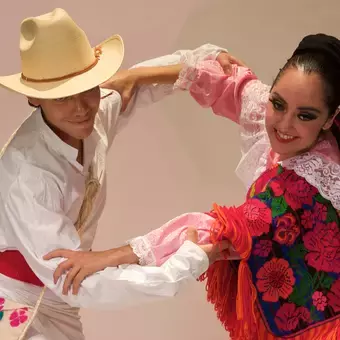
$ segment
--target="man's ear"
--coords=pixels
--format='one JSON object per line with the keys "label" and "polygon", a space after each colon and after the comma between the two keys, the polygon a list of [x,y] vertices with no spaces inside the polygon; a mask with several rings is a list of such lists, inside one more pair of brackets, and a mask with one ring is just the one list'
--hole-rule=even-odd
{"label": "man's ear", "polygon": [[28,104],[31,106],[35,107],[39,107],[40,105],[40,100],[36,98],[28,97],[27,96],[28,102]]}

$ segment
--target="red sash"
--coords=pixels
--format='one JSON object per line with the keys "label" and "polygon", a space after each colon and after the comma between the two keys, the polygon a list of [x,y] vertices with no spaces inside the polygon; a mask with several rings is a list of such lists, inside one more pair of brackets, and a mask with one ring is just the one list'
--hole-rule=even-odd
{"label": "red sash", "polygon": [[31,284],[38,286],[43,287],[44,285],[34,273],[29,266],[22,254],[18,251],[12,250],[7,250],[9,251],[0,252],[0,273],[10,278],[23,282]]}

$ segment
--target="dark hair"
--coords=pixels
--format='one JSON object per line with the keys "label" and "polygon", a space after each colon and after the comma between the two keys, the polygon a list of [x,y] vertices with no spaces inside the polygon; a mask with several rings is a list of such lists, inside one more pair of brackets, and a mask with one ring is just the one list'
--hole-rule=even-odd
{"label": "dark hair", "polygon": [[[330,117],[334,115],[339,107],[340,103],[340,70],[334,69],[334,66],[324,54],[320,52],[305,52],[307,53],[297,54],[290,58],[278,74],[274,82],[273,87],[285,71],[290,68],[295,68],[303,70],[304,73],[308,74],[315,73],[319,74],[324,84],[324,94],[325,102],[328,108],[328,112]],[[338,143],[338,147],[340,148],[340,131],[335,121],[332,125],[331,130]],[[336,121],[340,119],[339,114],[336,119]]]}

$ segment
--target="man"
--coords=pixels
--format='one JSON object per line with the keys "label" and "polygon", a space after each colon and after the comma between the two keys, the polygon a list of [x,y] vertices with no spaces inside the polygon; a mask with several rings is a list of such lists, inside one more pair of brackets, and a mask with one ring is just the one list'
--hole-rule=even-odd
{"label": "man", "polygon": [[[21,25],[20,48],[22,67],[21,73],[0,78],[0,84],[4,87],[26,96],[30,105],[36,108],[13,135],[3,150],[0,166],[0,333],[6,340],[19,339],[79,340],[84,338],[78,314],[78,307],[112,309],[158,298],[175,295],[183,281],[196,278],[207,269],[209,259],[213,261],[217,250],[210,245],[201,247],[195,244],[195,235],[188,236],[188,240],[170,260],[160,268],[134,265],[118,268],[108,268],[85,279],[78,295],[67,294],[65,276],[54,285],[53,272],[65,259],[44,260],[44,254],[59,248],[74,250],[90,250],[96,231],[98,220],[104,208],[106,183],[105,172],[106,156],[114,138],[129,119],[134,108],[158,100],[172,92],[172,87],[153,85],[139,89],[125,112],[121,113],[122,100],[117,92],[98,88],[104,82],[109,89],[112,84],[110,79],[120,67],[124,53],[122,38],[116,35],[109,38],[95,48],[91,47],[85,34],[64,10],[57,9],[41,16],[25,19]],[[209,44],[193,51],[180,51],[174,54],[143,63],[138,66],[177,64],[182,57],[204,58],[209,55],[216,58],[222,50]],[[108,254],[113,258],[119,259],[119,263],[137,263],[137,259],[129,247],[122,247]],[[73,268],[69,274],[75,275],[79,269]]]}

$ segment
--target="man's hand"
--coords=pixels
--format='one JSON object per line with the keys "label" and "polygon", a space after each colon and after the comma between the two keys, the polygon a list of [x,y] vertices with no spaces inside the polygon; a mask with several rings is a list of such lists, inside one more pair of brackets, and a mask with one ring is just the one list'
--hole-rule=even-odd
{"label": "man's hand", "polygon": [[218,61],[222,67],[224,71],[227,75],[231,74],[232,69],[232,65],[235,64],[239,66],[247,67],[243,62],[226,52],[222,52],[217,56],[216,61]]}
{"label": "man's hand", "polygon": [[[220,243],[213,245],[215,244],[209,244],[199,245],[201,248],[207,255],[209,259],[210,264],[214,263],[215,261],[227,259],[227,258],[229,254],[230,242],[228,241],[221,241]],[[190,226],[187,230],[187,240],[188,240],[196,244],[198,244],[198,233],[196,228]]]}
{"label": "man's hand", "polygon": [[59,264],[53,275],[55,284],[57,283],[60,277],[66,272],[68,272],[63,286],[63,294],[67,295],[71,286],[72,286],[72,293],[77,296],[81,283],[86,277],[91,275],[108,267],[115,267],[124,264],[131,264],[138,263],[138,257],[133,252],[131,246],[124,246],[122,247],[105,251],[75,251],[63,249],[59,249],[51,252],[44,256],[44,260],[50,260],[54,258],[65,258],[66,260]]}

